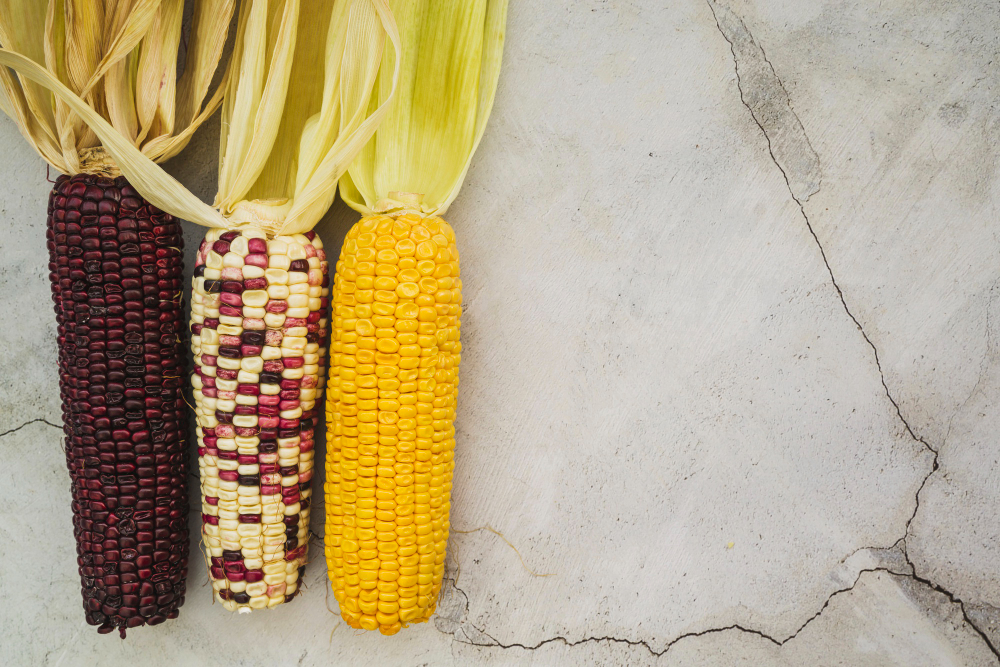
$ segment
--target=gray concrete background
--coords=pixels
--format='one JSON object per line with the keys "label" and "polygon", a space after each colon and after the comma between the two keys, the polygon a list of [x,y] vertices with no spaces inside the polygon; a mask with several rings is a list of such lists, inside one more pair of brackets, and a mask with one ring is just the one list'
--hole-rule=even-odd
{"label": "gray concrete background", "polygon": [[[1000,240],[996,233],[1000,4],[992,0],[550,0],[511,2],[506,58],[494,115],[463,193],[449,215],[462,247],[465,314],[453,524],[457,531],[491,525],[515,545],[534,578],[506,542],[488,531],[452,535],[449,577],[435,620],[390,638],[353,632],[330,611],[320,541],[314,540],[306,594],[278,610],[237,617],[212,604],[205,569],[194,552],[186,604],[178,620],[131,632],[124,642],[83,625],[69,511],[69,484],[60,443],[54,333],[44,248],[45,168],[6,119],[0,121],[0,253],[0,455],[0,653],[13,665],[991,665],[1000,662],[997,400],[1000,396]],[[218,126],[210,124],[168,169],[209,202],[214,194]],[[334,249],[357,216],[338,201],[317,231]],[[189,261],[202,231],[189,225],[185,230]],[[322,535],[322,510],[312,528]]]}

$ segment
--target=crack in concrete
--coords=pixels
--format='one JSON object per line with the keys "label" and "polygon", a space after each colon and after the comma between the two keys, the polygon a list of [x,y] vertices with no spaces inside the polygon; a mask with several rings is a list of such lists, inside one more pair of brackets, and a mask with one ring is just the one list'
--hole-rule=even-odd
{"label": "crack in concrete", "polygon": [[[528,651],[534,651],[547,644],[559,642],[570,648],[590,643],[614,643],[643,648],[654,657],[661,657],[681,641],[724,632],[734,631],[759,637],[780,648],[794,639],[825,612],[835,597],[852,591],[866,574],[881,572],[898,579],[909,579],[921,584],[946,597],[950,603],[958,605],[967,624],[978,634],[1000,663],[1000,654],[987,635],[974,624],[967,613],[964,604],[950,592],[938,585],[914,574],[899,573],[883,566],[860,569],[852,585],[833,592],[815,614],[806,620],[789,637],[779,640],[762,631],[736,624],[681,634],[668,642],[661,650],[655,650],[647,640],[635,640],[612,636],[588,637],[572,641],[566,637],[560,635],[547,638],[533,645],[528,645],[517,642],[505,643],[501,642],[484,630],[470,623],[475,631],[490,639],[489,643],[460,639],[457,635],[461,627],[451,632],[445,632],[438,628],[443,633],[452,635],[453,641],[476,647],[508,649],[518,648]],[[468,614],[468,595],[461,589],[454,585],[454,580],[445,579],[452,582],[452,588],[462,594],[465,599],[465,608],[462,617]]]}
{"label": "crack in concrete", "polygon": [[[735,631],[759,637],[779,647],[793,640],[826,611],[835,597],[852,591],[866,574],[883,573],[893,578],[910,580],[926,587],[947,598],[950,603],[960,607],[965,623],[978,635],[1000,664],[1000,651],[987,634],[973,622],[963,601],[942,586],[918,574],[906,548],[906,539],[909,534],[910,526],[920,508],[920,494],[929,479],[938,469],[938,450],[914,432],[902,413],[886,382],[877,348],[847,304],[825,252],[802,203],[819,189],[818,179],[813,190],[799,195],[781,160],[777,159],[771,136],[747,99],[740,74],[740,62],[733,39],[724,30],[717,14],[715,0],[706,0],[720,33],[730,46],[736,70],[737,85],[742,102],[767,141],[770,157],[781,173],[791,196],[798,206],[810,234],[813,238],[844,310],[871,349],[884,391],[905,431],[913,441],[918,442],[933,455],[931,468],[923,479],[915,494],[914,510],[905,525],[903,535],[891,547],[865,547],[856,550],[843,559],[842,563],[860,551],[900,551],[910,572],[900,572],[884,565],[860,569],[851,585],[832,592],[817,611],[803,622],[790,636],[780,640],[762,631],[736,624],[681,634],[670,641],[660,650],[654,649],[647,640],[636,640],[612,636],[588,637],[572,641],[561,635],[546,638],[531,646],[518,642],[504,643],[468,621],[469,599],[464,590],[458,588],[454,578],[444,577],[465,600],[457,614],[445,615],[440,613],[435,626],[438,631],[452,636],[453,642],[486,648],[535,650],[550,643],[560,642],[570,648],[590,643],[614,643],[643,648],[655,657],[660,657],[681,641],[729,631]],[[784,93],[788,108],[802,130],[802,136],[812,155],[816,155],[793,109],[784,86],[762,48],[753,39],[742,19],[733,15],[739,22],[744,36],[759,50],[775,81]],[[479,642],[467,637],[466,625],[482,636],[488,638],[490,642]],[[467,639],[457,637],[460,631]]]}
{"label": "crack in concrete", "polygon": [[62,430],[62,426],[55,425],[43,418],[37,418],[28,421],[12,429],[10,429],[0,434],[0,438],[16,432],[25,427],[35,423],[43,423],[50,427]]}
{"label": "crack in concrete", "polygon": [[[916,434],[902,413],[887,384],[877,348],[849,307],[830,264],[827,256],[804,207],[804,200],[797,195],[785,166],[776,156],[770,135],[747,98],[743,88],[740,72],[740,60],[737,55],[734,40],[723,28],[717,12],[715,0],[706,0],[715,19],[717,28],[729,45],[734,61],[737,84],[741,100],[765,138],[771,159],[782,175],[791,196],[798,206],[810,234],[813,238],[844,310],[871,349],[885,394],[892,405],[900,422],[911,439],[922,444],[933,455],[931,468],[923,478],[915,494],[913,512],[906,522],[902,536],[891,548],[901,546],[902,554],[911,571],[909,575],[894,574],[894,576],[906,576],[946,596],[953,603],[959,605],[966,623],[980,636],[1000,663],[1000,652],[990,639],[969,617],[965,603],[949,591],[917,573],[915,565],[910,558],[906,546],[906,539],[910,533],[910,527],[920,508],[920,495],[930,478],[939,468],[939,450],[931,445],[922,437]],[[787,92],[762,48],[758,46],[761,54],[773,73],[783,91]],[[807,621],[806,625],[819,615],[839,591],[830,596],[816,615]],[[741,28],[752,41],[752,36],[740,18]],[[884,549],[884,547],[869,547],[869,549]]]}
{"label": "crack in concrete", "polygon": [[[444,627],[435,625],[440,632],[451,635],[455,642],[487,648],[535,650],[550,643],[560,642],[569,647],[605,642],[645,648],[652,656],[659,657],[680,641],[723,632],[734,631],[759,637],[779,647],[793,640],[825,612],[835,597],[852,591],[866,574],[881,572],[893,577],[912,580],[944,596],[961,609],[964,621],[983,641],[1000,663],[1000,652],[986,633],[973,622],[962,600],[935,582],[919,575],[906,549],[906,539],[920,506],[920,495],[928,480],[938,469],[938,450],[913,431],[888,387],[877,348],[849,307],[822,245],[805,210],[804,202],[819,189],[818,178],[810,191],[802,191],[803,181],[808,188],[810,181],[798,175],[793,179],[776,155],[772,138],[765,125],[775,126],[775,118],[761,120],[748,100],[740,73],[740,59],[737,55],[735,41],[722,27],[714,0],[706,0],[720,33],[730,46],[736,70],[737,87],[743,104],[764,136],[770,157],[781,173],[791,196],[798,206],[810,234],[815,242],[842,307],[872,351],[883,389],[905,431],[913,441],[918,442],[932,454],[932,465],[915,493],[913,512],[907,521],[902,536],[890,547],[867,547],[854,551],[852,555],[864,550],[900,550],[910,572],[905,574],[883,566],[860,569],[852,585],[832,592],[818,610],[786,638],[779,640],[762,631],[737,624],[682,634],[673,639],[658,651],[645,640],[635,640],[612,636],[590,637],[572,641],[563,636],[549,637],[531,646],[517,642],[505,644],[474,624],[465,622],[469,608],[468,595],[450,579],[452,589],[464,597],[464,609],[454,616],[442,619]],[[802,137],[818,164],[818,159],[791,104],[784,86],[762,48],[753,39],[741,18],[732,15],[739,23],[743,36],[758,49],[774,80],[784,93],[787,107],[802,131]],[[458,633],[469,636],[462,628],[466,623],[489,642],[459,639]]]}

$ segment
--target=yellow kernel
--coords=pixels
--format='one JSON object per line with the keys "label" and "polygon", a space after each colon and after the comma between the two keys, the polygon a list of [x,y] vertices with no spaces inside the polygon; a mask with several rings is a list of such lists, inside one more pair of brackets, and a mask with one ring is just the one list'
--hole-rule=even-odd
{"label": "yellow kernel", "polygon": [[[418,272],[422,275],[427,276],[432,275],[436,269],[437,264],[431,260],[423,260],[418,262],[416,268]],[[360,274],[360,268],[359,271]]]}
{"label": "yellow kernel", "polygon": [[404,269],[399,272],[398,277],[399,282],[418,282],[420,279],[420,274],[417,270],[413,269]]}
{"label": "yellow kernel", "polygon": [[411,299],[416,297],[420,292],[420,288],[416,282],[405,282],[400,284],[394,289],[399,298]]}
{"label": "yellow kernel", "polygon": [[380,276],[374,279],[374,287],[378,290],[395,290],[398,284],[396,278],[389,276]]}
{"label": "yellow kernel", "polygon": [[377,254],[377,259],[379,263],[393,265],[397,264],[399,260],[399,255],[391,247],[380,250]]}
{"label": "yellow kernel", "polygon": [[435,257],[438,251],[438,245],[432,240],[428,239],[419,243],[416,248],[415,256],[421,260],[428,260]]}

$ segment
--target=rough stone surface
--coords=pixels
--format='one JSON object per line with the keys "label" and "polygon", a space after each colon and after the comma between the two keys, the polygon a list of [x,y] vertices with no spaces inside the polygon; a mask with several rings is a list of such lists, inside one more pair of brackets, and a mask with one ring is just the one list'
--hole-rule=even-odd
{"label": "rough stone surface", "polygon": [[[8,316],[0,319],[0,533],[1,651],[12,665],[216,664],[223,654],[228,664],[529,665],[987,665],[1000,663],[996,430],[1000,394],[996,145],[1000,4],[985,0],[682,0],[512,2],[505,65],[495,113],[462,195],[449,214],[462,246],[466,310],[449,580],[434,620],[389,639],[351,632],[329,610],[319,541],[314,541],[305,594],[279,610],[236,617],[213,605],[196,551],[181,618],[118,638],[98,636],[82,622],[69,508],[68,478],[60,442],[54,335],[44,248],[45,168],[6,119],[0,120],[4,186],[0,191],[0,285]],[[168,169],[207,201],[214,195],[218,124],[205,127]],[[317,231],[335,249],[356,216],[338,202]],[[188,224],[186,238],[189,261],[202,231]],[[320,507],[312,528],[322,535]]]}

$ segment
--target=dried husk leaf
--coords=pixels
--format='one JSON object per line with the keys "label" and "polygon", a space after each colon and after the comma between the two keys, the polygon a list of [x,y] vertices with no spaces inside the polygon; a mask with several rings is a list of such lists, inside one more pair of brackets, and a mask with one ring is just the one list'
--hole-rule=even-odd
{"label": "dried husk leaf", "polygon": [[[179,217],[210,227],[253,226],[275,235],[306,232],[318,222],[334,199],[339,178],[371,137],[392,101],[400,65],[401,43],[387,0],[311,0],[304,9],[298,0],[245,0],[242,5],[234,50],[225,79],[208,104],[178,133],[171,126],[201,103],[185,107],[208,88],[209,75],[181,80],[181,107],[168,116],[160,94],[153,105],[153,81],[174,92],[173,80],[164,67],[176,46],[172,22],[178,0],[161,0],[151,27],[137,48],[106,70],[117,75],[111,97],[85,101],[60,80],[57,36],[49,39],[53,72],[10,50],[0,49],[0,62],[51,91],[68,116],[87,125],[135,188],[156,206]],[[172,155],[216,104],[225,89],[217,210],[206,205],[151,161]],[[218,22],[201,15],[205,29],[196,33],[211,42],[192,58],[193,67],[221,51]],[[24,99],[8,95],[2,106],[17,115]],[[384,87],[380,100],[372,101],[372,88],[380,76]],[[135,118],[131,119],[122,107],[134,96]],[[219,9],[233,8],[234,2],[214,2]],[[50,18],[54,31],[61,23]]]}
{"label": "dried husk leaf", "polygon": [[[391,4],[401,27],[404,68],[395,102],[370,143],[364,148],[341,180],[341,195],[347,203],[365,216],[377,211],[415,208],[414,202],[393,201],[392,193],[415,193],[422,195],[419,213],[442,215],[457,196],[484,131],[494,101],[503,47],[508,0],[392,0]],[[373,105],[388,95],[388,71],[384,60]]]}
{"label": "dried husk leaf", "polygon": [[[209,96],[210,84],[219,66],[228,29],[235,7],[235,0],[195,0],[196,27],[189,41],[189,52],[181,82],[177,83],[177,64],[184,0],[0,0],[0,50],[17,74],[5,69],[0,74],[0,106],[15,122],[24,136],[54,168],[71,175],[96,163],[80,156],[102,145],[92,121],[94,116],[104,119],[114,131],[158,162],[179,152],[199,126],[221,102],[221,90]],[[38,66],[29,77],[20,65],[24,60]],[[70,96],[80,104],[70,104]]]}

